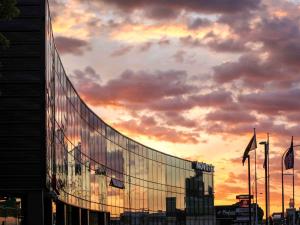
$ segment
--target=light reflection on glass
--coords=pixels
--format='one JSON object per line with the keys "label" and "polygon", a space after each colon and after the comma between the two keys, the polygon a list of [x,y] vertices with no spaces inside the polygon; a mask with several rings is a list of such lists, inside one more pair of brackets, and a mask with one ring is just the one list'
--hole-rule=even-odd
{"label": "light reflection on glass", "polygon": [[[47,184],[50,189],[57,188],[60,194],[59,198],[65,202],[93,210],[107,211],[111,213],[112,221],[120,221],[124,224],[137,224],[146,217],[148,221],[163,221],[167,218],[179,219],[184,216],[190,224],[194,223],[207,225],[214,224],[214,207],[213,172],[201,172],[193,170],[191,161],[179,159],[175,157],[161,153],[140,144],[121,134],[106,124],[89,109],[79,96],[67,77],[54,44],[50,18],[47,10],[46,23],[46,51],[47,57],[46,70],[47,134]],[[109,185],[112,178],[116,179],[124,184],[125,188],[121,189]],[[56,188],[52,184],[53,176],[56,180]]]}

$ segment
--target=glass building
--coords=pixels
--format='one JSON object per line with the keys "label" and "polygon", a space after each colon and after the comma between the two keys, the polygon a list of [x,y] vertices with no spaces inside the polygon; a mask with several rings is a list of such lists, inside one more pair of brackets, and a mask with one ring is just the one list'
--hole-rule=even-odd
{"label": "glass building", "polygon": [[[14,168],[19,168],[12,175],[17,177],[21,170],[32,180],[25,180],[23,188],[21,184],[17,190],[12,190],[21,180],[12,182],[7,178],[7,187],[3,186],[0,181],[0,222],[6,221],[5,207],[1,206],[10,204],[14,206],[10,214],[10,220],[15,222],[0,224],[9,225],[19,224],[36,225],[47,224],[56,225],[92,225],[96,224],[165,225],[173,224],[188,225],[215,225],[213,173],[215,169],[212,165],[200,162],[194,162],[182,159],[154,150],[123,135],[100,119],[82,100],[67,76],[54,43],[49,10],[46,2],[39,0],[21,0],[19,4],[21,11],[21,23],[31,27],[27,30],[20,31],[14,28],[6,34],[18,43],[24,40],[18,37],[18,32],[29,40],[33,39],[33,26],[37,23],[35,32],[38,36],[38,40],[23,44],[32,48],[34,42],[40,46],[36,48],[37,56],[33,56],[31,63],[43,62],[36,69],[17,67],[19,72],[14,71],[13,65],[7,64],[2,72],[8,75],[1,78],[6,83],[17,84],[16,78],[22,74],[30,74],[19,79],[30,79],[29,86],[23,87],[28,104],[21,102],[21,92],[18,104],[9,111],[3,113],[12,125],[16,117],[11,117],[11,110],[20,116],[18,121],[28,117],[28,123],[25,127],[19,144],[18,151],[29,148],[30,140],[34,140],[36,151],[26,151],[26,160],[29,160],[28,165],[21,160],[13,162]],[[34,6],[41,11],[35,17],[30,14],[29,8]],[[0,168],[1,166],[1,157],[14,143],[0,149]],[[14,22],[0,24],[0,31]],[[5,180],[5,173],[0,172],[0,179]],[[12,126],[12,139],[14,131],[21,128]],[[35,133],[30,136],[28,132],[32,129],[36,129]],[[9,62],[6,58],[0,56],[0,61]],[[35,93],[27,97],[27,90]],[[16,156],[7,156],[12,162]],[[37,175],[32,174],[34,169],[36,165]],[[21,106],[26,107],[18,114]],[[12,86],[3,90],[12,90]],[[0,132],[0,139],[5,136]],[[33,91],[33,83],[37,85]],[[26,168],[30,168],[27,175]],[[14,73],[16,77],[9,76]],[[37,123],[37,127],[32,126]]]}

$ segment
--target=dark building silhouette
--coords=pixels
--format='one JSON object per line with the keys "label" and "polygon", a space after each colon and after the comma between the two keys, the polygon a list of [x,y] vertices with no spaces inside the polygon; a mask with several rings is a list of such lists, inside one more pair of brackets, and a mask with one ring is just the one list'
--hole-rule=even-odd
{"label": "dark building silhouette", "polygon": [[54,43],[48,6],[44,0],[18,0],[18,6],[21,12],[19,17],[10,21],[0,21],[0,30],[11,42],[10,48],[0,50],[0,199],[0,224],[39,225],[53,225],[136,224],[185,224],[189,225],[200,224],[215,225],[213,182],[214,167],[205,163],[193,162],[162,153],[141,144],[123,135],[108,125],[92,112],[76,91],[67,76]]}
{"label": "dark building silhouette", "polygon": [[[241,203],[234,203],[236,204],[229,205],[225,205],[215,206],[216,216],[216,225],[248,225],[249,223],[249,211],[248,207],[241,207]],[[257,213],[258,223],[261,224],[262,222],[264,213],[262,208],[258,205],[257,209]],[[251,206],[252,216],[252,223],[255,224],[255,214],[256,204],[252,204]]]}

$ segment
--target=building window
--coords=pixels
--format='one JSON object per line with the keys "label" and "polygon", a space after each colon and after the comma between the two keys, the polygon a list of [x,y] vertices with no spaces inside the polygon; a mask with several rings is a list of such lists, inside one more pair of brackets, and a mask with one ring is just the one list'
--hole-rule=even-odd
{"label": "building window", "polygon": [[19,225],[23,224],[24,217],[23,214],[22,202],[21,198],[19,198],[12,196],[0,196],[0,225]]}

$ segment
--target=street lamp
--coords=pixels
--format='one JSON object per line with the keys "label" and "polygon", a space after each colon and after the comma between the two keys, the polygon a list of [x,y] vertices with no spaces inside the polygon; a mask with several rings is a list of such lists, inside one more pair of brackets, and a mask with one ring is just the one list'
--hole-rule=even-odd
{"label": "street lamp", "polygon": [[284,223],[285,218],[284,214],[285,215],[284,199],[284,182],[283,184],[284,180],[284,172],[283,165],[283,161],[287,152],[288,152],[289,148],[283,153],[281,161],[282,182],[282,219]]}

